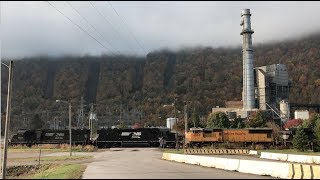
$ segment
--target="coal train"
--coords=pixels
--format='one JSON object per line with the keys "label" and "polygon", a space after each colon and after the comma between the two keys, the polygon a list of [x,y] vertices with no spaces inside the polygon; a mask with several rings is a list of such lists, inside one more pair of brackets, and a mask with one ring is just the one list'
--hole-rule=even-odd
{"label": "coal train", "polygon": [[[144,146],[157,147],[160,145],[159,140],[162,136],[166,141],[166,147],[174,147],[175,143],[175,134],[168,129],[158,128],[149,128],[127,129],[103,129],[105,128],[97,130],[97,138],[90,138],[90,130],[86,129],[72,129],[72,145],[93,145],[97,146],[101,148],[119,147],[130,146]],[[23,145],[30,146],[38,144],[69,144],[69,130],[52,130],[48,129],[34,130],[26,130],[21,129],[14,135],[12,137],[9,142],[12,145],[17,145],[19,144]]]}
{"label": "coal train", "polygon": [[[126,129],[113,129],[105,128],[97,130],[97,135],[95,139],[90,138],[90,130],[84,129],[72,129],[72,145],[93,145],[101,148],[137,146],[159,147],[159,140],[162,136],[166,141],[166,147],[173,148],[176,146],[176,142],[175,133],[173,133],[167,128],[148,128]],[[223,129],[201,128],[190,128],[190,131],[185,133],[185,143],[186,147],[202,147],[208,145],[216,145],[220,143],[225,143],[236,144],[245,147],[254,144],[260,144],[267,148],[271,145],[281,145],[274,142],[273,131],[271,128],[257,128],[235,129]],[[20,130],[10,139],[9,143],[12,145],[23,144],[29,146],[40,144],[69,144],[69,130],[54,130],[44,129],[42,130]],[[288,134],[288,137],[284,146],[292,144],[292,138],[294,134],[294,128],[286,131],[281,131],[282,135]],[[177,141],[180,147],[184,144],[183,137],[179,135]],[[312,133],[308,131],[308,137],[310,136],[310,140],[314,139],[310,135]]]}

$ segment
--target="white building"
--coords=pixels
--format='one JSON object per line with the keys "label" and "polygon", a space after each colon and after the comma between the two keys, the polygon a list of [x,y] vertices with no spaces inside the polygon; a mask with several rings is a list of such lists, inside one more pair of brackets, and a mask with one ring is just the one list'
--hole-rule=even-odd
{"label": "white building", "polygon": [[304,119],[309,119],[309,111],[307,110],[295,110],[294,114],[294,118],[297,119],[301,119],[306,120]]}
{"label": "white building", "polygon": [[166,119],[167,123],[166,122],[167,129],[168,127],[171,131],[172,129],[174,124],[176,124],[176,121],[179,119],[175,118],[168,118]]}

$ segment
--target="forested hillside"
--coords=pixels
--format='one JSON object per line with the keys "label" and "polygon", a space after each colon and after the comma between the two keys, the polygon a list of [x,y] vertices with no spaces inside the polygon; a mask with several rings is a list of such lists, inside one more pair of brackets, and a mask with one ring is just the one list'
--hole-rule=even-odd
{"label": "forested hillside", "polygon": [[[228,100],[241,100],[242,84],[242,53],[240,47],[231,49],[225,48],[214,49],[209,47],[205,48],[185,49],[174,52],[169,50],[162,50],[151,52],[145,57],[131,57],[121,56],[111,57],[107,56],[95,57],[86,56],[82,57],[63,57],[59,58],[43,57],[28,58],[16,60],[14,64],[12,106],[13,122],[12,126],[18,126],[23,123],[22,118],[22,112],[29,114],[46,112],[47,114],[41,116],[44,123],[48,123],[51,117],[50,113],[65,107],[55,102],[55,99],[72,100],[74,108],[74,119],[77,115],[76,109],[82,95],[86,104],[94,103],[99,116],[120,116],[120,110],[130,112],[138,112],[139,122],[148,122],[155,125],[165,125],[165,119],[169,116],[173,116],[173,110],[171,106],[162,107],[174,102],[175,97],[178,110],[183,112],[184,101],[189,101],[189,113],[193,108],[203,116],[207,116],[212,107],[219,106],[224,106],[224,102]],[[280,43],[258,45],[254,46],[254,67],[278,63],[285,64],[288,69],[289,76],[292,81],[289,101],[293,103],[320,103],[320,34]],[[2,109],[5,110],[7,89],[7,81],[8,73],[7,69],[2,67],[1,82],[2,93],[1,97]],[[177,117],[183,117],[182,113],[177,113]]]}

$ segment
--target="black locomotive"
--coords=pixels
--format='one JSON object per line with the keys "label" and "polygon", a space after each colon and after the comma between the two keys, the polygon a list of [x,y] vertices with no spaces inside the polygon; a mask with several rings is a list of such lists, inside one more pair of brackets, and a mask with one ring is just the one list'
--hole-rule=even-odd
{"label": "black locomotive", "polygon": [[[90,130],[86,129],[72,129],[72,145],[95,145],[99,147],[113,147],[136,146],[140,146],[159,147],[159,140],[162,136],[166,141],[166,147],[175,147],[175,134],[170,132],[170,130],[166,128],[149,128],[127,129],[111,129],[101,129],[97,130],[97,138],[90,138]],[[38,144],[69,144],[69,130],[52,130],[48,129],[36,130],[22,130],[18,130],[17,134],[13,135],[9,142],[12,145],[16,145],[21,144],[25,145],[30,146]]]}
{"label": "black locomotive", "polygon": [[139,128],[137,129],[101,129],[97,131],[98,137],[95,142],[99,148],[100,147],[113,147],[136,146],[142,146],[159,147],[159,141],[160,137],[163,137],[166,141],[166,146],[169,147],[174,147],[175,143],[175,134],[170,132],[169,129],[153,128]]}
{"label": "black locomotive", "polygon": [[[35,130],[26,130],[20,129],[22,130],[18,130],[17,134],[13,135],[10,141],[10,144],[13,145],[23,144],[24,145],[31,146],[37,144],[68,144],[69,142],[69,130],[53,130],[49,129]],[[75,145],[83,145],[90,144],[90,130],[84,129],[85,130],[75,129],[77,130],[72,130],[72,144]]]}

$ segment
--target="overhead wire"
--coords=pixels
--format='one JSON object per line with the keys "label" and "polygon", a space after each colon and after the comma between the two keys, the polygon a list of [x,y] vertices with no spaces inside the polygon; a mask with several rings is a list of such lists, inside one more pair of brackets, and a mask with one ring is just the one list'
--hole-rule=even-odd
{"label": "overhead wire", "polygon": [[57,11],[70,21],[71,23],[75,25],[81,30],[84,32],[93,39],[104,48],[108,51],[110,51],[109,48],[106,47],[99,41],[94,37],[87,31],[80,26],[74,22],[67,16],[61,11],[58,9],[52,4],[48,1],[45,1]]}
{"label": "overhead wire", "polygon": [[[112,47],[111,43],[107,40],[105,38],[92,24],[90,24],[88,20],[80,14],[80,12],[72,6],[72,4],[66,1],[69,6],[74,10],[76,11],[78,15],[84,19],[86,23],[90,25],[90,27],[94,29],[107,43],[110,47]],[[122,54],[117,50],[115,51],[119,54]]]}
{"label": "overhead wire", "polygon": [[145,49],[137,39],[128,26],[124,18],[123,19],[112,5],[111,2],[108,1],[108,3],[112,8],[117,15],[121,20],[123,23],[127,28],[133,37],[133,38],[143,51],[147,54],[147,51]]}
{"label": "overhead wire", "polygon": [[[98,8],[96,8],[96,7],[93,3],[89,1],[90,5],[96,10],[94,11],[97,11],[99,15],[103,17],[103,18],[110,26],[115,32],[117,32],[118,37],[120,38],[121,37],[118,31],[119,30],[116,30],[107,18],[100,12]],[[137,52],[131,48],[130,47],[131,51],[132,51],[136,53],[137,55]]]}

